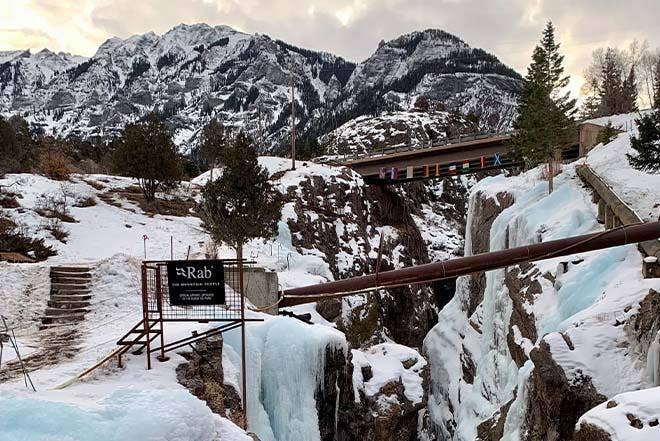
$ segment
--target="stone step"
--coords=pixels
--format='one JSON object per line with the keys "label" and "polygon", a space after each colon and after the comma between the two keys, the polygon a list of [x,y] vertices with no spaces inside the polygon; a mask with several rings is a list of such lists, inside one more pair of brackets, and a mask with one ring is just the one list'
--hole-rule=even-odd
{"label": "stone step", "polygon": [[47,308],[45,312],[45,317],[59,316],[64,315],[76,314],[78,313],[83,315],[90,311],[84,308],[71,308],[67,309],[53,308]]}
{"label": "stone step", "polygon": [[53,266],[52,268],[51,266],[51,271],[66,272],[73,272],[77,273],[86,272],[90,272],[92,268],[88,267],[81,267],[61,266]]}
{"label": "stone step", "polygon": [[76,285],[81,287],[85,287],[90,284],[90,280],[86,279],[69,278],[59,277],[58,277],[56,278],[51,278],[51,285],[54,284],[67,284]]}
{"label": "stone step", "polygon": [[70,301],[74,302],[79,301],[87,301],[91,300],[91,294],[51,294],[50,300],[60,302],[65,302]]}
{"label": "stone step", "polygon": [[92,275],[91,272],[72,272],[60,271],[51,269],[50,274],[50,278],[63,277],[68,277],[80,279],[91,279]]}
{"label": "stone step", "polygon": [[54,285],[58,286],[61,285],[75,285],[76,290],[77,289],[89,289],[89,281],[80,279],[81,280],[71,279],[60,279],[56,280],[51,280],[51,286]]}
{"label": "stone step", "polygon": [[42,324],[46,325],[51,324],[55,325],[58,324],[63,324],[81,321],[84,319],[85,313],[81,313],[75,312],[76,313],[71,313],[67,315],[47,315],[42,317]]}
{"label": "stone step", "polygon": [[87,294],[91,293],[91,291],[90,287],[86,286],[77,286],[73,288],[52,288],[52,285],[51,288],[51,293],[54,294],[61,294],[65,295],[70,294]]}
{"label": "stone step", "polygon": [[86,296],[91,297],[92,293],[88,290],[70,290],[68,291],[51,291],[50,296],[52,298],[56,296],[63,297],[68,297],[75,296],[73,297]]}
{"label": "stone step", "polygon": [[53,282],[55,283],[51,283],[51,292],[54,290],[83,290],[88,288],[87,284],[69,283],[65,283]]}
{"label": "stone step", "polygon": [[90,302],[87,300],[54,300],[52,299],[47,302],[48,307],[59,309],[70,309],[85,308],[90,306]]}

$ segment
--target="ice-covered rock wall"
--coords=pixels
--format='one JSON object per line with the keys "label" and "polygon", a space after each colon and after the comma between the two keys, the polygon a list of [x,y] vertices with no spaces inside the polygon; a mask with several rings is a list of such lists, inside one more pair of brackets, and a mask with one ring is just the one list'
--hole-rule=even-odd
{"label": "ice-covered rock wall", "polygon": [[[247,328],[248,410],[248,425],[259,437],[263,441],[298,441],[302,439],[312,441],[327,440],[322,435],[317,408],[317,398],[337,403],[336,392],[334,402],[331,397],[317,397],[319,385],[323,391],[327,352],[346,355],[347,349],[345,338],[341,333],[329,327],[318,325],[309,325],[294,319],[278,317],[266,321],[261,324],[252,324]],[[236,330],[227,334],[225,342],[230,346],[226,347],[235,366],[240,366],[239,354],[241,346],[240,333]],[[333,384],[328,390],[337,389],[338,385]]]}
{"label": "ice-covered rock wall", "polygon": [[[643,280],[640,269],[641,256],[633,245],[512,267],[458,279],[456,297],[439,313],[439,322],[425,339],[424,346],[431,372],[428,413],[432,428],[428,439],[451,440],[526,440],[571,439],[577,418],[610,396],[652,384],[646,370],[646,352],[651,341],[647,335],[645,345],[638,342],[652,330],[648,320],[636,325],[641,319],[645,299],[656,282]],[[596,221],[595,209],[571,167],[567,166],[558,179],[553,194],[547,195],[547,183],[540,179],[540,169],[510,178],[500,177],[484,179],[473,190],[470,200],[465,253],[500,249],[576,235],[600,229]]]}

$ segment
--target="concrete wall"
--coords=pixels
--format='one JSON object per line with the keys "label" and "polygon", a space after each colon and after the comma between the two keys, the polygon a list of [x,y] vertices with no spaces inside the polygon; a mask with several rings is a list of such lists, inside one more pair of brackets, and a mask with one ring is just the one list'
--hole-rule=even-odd
{"label": "concrete wall", "polygon": [[606,127],[600,125],[589,123],[584,123],[580,125],[579,142],[579,147],[580,157],[585,156],[594,146],[598,144],[597,138],[600,134]]}
{"label": "concrete wall", "polygon": [[[263,268],[251,267],[244,268],[244,288],[247,299],[258,308],[263,308],[275,304],[278,300],[278,277],[276,272],[266,272]],[[279,307],[275,306],[264,311],[270,314],[277,315]],[[237,284],[238,280],[232,280],[228,282],[233,289],[238,290],[240,286],[233,286]]]}

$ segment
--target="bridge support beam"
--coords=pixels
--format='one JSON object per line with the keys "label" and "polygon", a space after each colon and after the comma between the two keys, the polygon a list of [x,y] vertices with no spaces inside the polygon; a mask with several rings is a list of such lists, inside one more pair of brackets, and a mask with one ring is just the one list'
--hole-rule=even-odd
{"label": "bridge support beam", "polygon": [[604,200],[603,199],[599,199],[598,203],[597,220],[600,224],[604,224],[605,222],[605,214],[606,204]]}
{"label": "bridge support beam", "polygon": [[605,228],[609,230],[613,228],[614,226],[614,213],[610,207],[606,205],[605,210]]}

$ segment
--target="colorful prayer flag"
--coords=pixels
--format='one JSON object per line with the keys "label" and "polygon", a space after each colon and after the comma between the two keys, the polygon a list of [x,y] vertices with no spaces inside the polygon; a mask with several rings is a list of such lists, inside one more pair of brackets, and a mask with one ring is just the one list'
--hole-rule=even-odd
{"label": "colorful prayer flag", "polygon": [[424,165],[423,169],[423,173],[424,177],[429,177],[429,167],[428,165]]}
{"label": "colorful prayer flag", "polygon": [[463,172],[464,171],[465,171],[469,170],[470,166],[469,161],[464,161],[462,165]]}
{"label": "colorful prayer flag", "polygon": [[398,179],[398,168],[396,167],[392,167],[391,172],[391,179]]}
{"label": "colorful prayer flag", "polygon": [[407,179],[412,179],[414,174],[414,170],[412,166],[408,166],[406,169],[406,175]]}
{"label": "colorful prayer flag", "polygon": [[481,164],[481,168],[485,168],[486,162],[485,157],[483,156],[481,156],[480,160]]}
{"label": "colorful prayer flag", "polygon": [[440,164],[435,164],[435,176],[438,177],[440,176]]}
{"label": "colorful prayer flag", "polygon": [[457,167],[455,166],[457,165],[450,165],[449,168],[449,173],[452,174],[456,174]]}
{"label": "colorful prayer flag", "polygon": [[386,168],[382,166],[379,172],[379,179],[385,179],[386,175]]}

